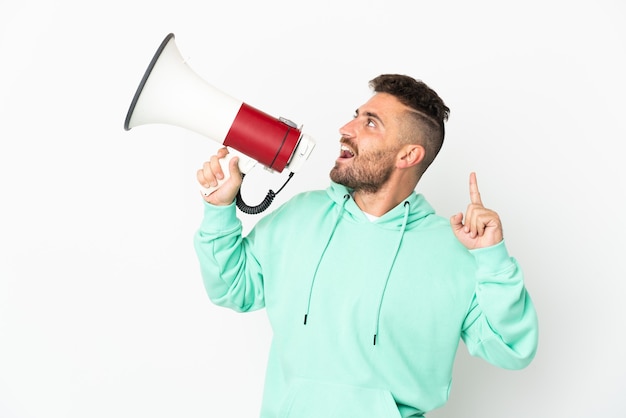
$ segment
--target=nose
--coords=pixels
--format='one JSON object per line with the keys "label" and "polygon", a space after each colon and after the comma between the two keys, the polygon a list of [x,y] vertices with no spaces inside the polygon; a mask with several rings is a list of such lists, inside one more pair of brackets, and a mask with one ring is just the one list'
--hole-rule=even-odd
{"label": "nose", "polygon": [[345,137],[350,138],[354,137],[354,130],[353,126],[354,120],[351,120],[351,121],[342,126],[339,130],[341,137]]}

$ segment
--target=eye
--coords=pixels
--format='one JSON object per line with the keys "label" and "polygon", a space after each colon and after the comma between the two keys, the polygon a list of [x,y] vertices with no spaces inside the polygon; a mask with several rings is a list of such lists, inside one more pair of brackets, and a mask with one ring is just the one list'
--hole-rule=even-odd
{"label": "eye", "polygon": [[367,122],[367,126],[370,127],[375,128],[376,126],[376,124],[374,120],[370,118],[368,118]]}

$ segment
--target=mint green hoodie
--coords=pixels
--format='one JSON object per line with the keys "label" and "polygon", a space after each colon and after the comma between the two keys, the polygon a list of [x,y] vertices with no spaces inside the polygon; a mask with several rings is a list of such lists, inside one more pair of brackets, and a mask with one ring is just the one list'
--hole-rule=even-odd
{"label": "mint green hoodie", "polygon": [[207,293],[214,303],[242,312],[265,308],[273,330],[273,339],[268,362],[261,418],[415,417],[446,403],[450,389],[453,363],[460,338],[464,340],[469,352],[503,368],[518,369],[527,366],[536,352],[538,331],[536,314],[523,282],[522,273],[516,261],[508,255],[504,242],[488,248],[468,251],[454,236],[448,220],[437,215],[422,195],[413,193],[401,204],[377,220],[370,222],[352,199],[348,188],[334,183],[325,191],[314,191],[298,195],[259,221],[247,237],[242,237],[242,227],[234,206],[220,207],[205,204],[205,216],[194,240]]}

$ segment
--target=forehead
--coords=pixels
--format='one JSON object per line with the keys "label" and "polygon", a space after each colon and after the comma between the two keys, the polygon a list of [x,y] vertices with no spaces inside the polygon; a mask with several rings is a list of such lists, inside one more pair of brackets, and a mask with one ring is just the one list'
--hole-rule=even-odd
{"label": "forehead", "polygon": [[365,103],[358,109],[359,114],[367,113],[371,113],[375,114],[384,121],[390,121],[410,110],[407,106],[402,103],[393,95],[386,93],[376,93]]}

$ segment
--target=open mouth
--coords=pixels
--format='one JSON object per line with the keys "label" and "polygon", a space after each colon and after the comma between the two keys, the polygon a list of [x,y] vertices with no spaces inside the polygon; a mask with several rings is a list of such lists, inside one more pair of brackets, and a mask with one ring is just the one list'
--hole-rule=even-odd
{"label": "open mouth", "polygon": [[354,151],[349,147],[344,144],[342,144],[340,149],[340,153],[339,158],[344,159],[349,159],[354,157],[355,155]]}

